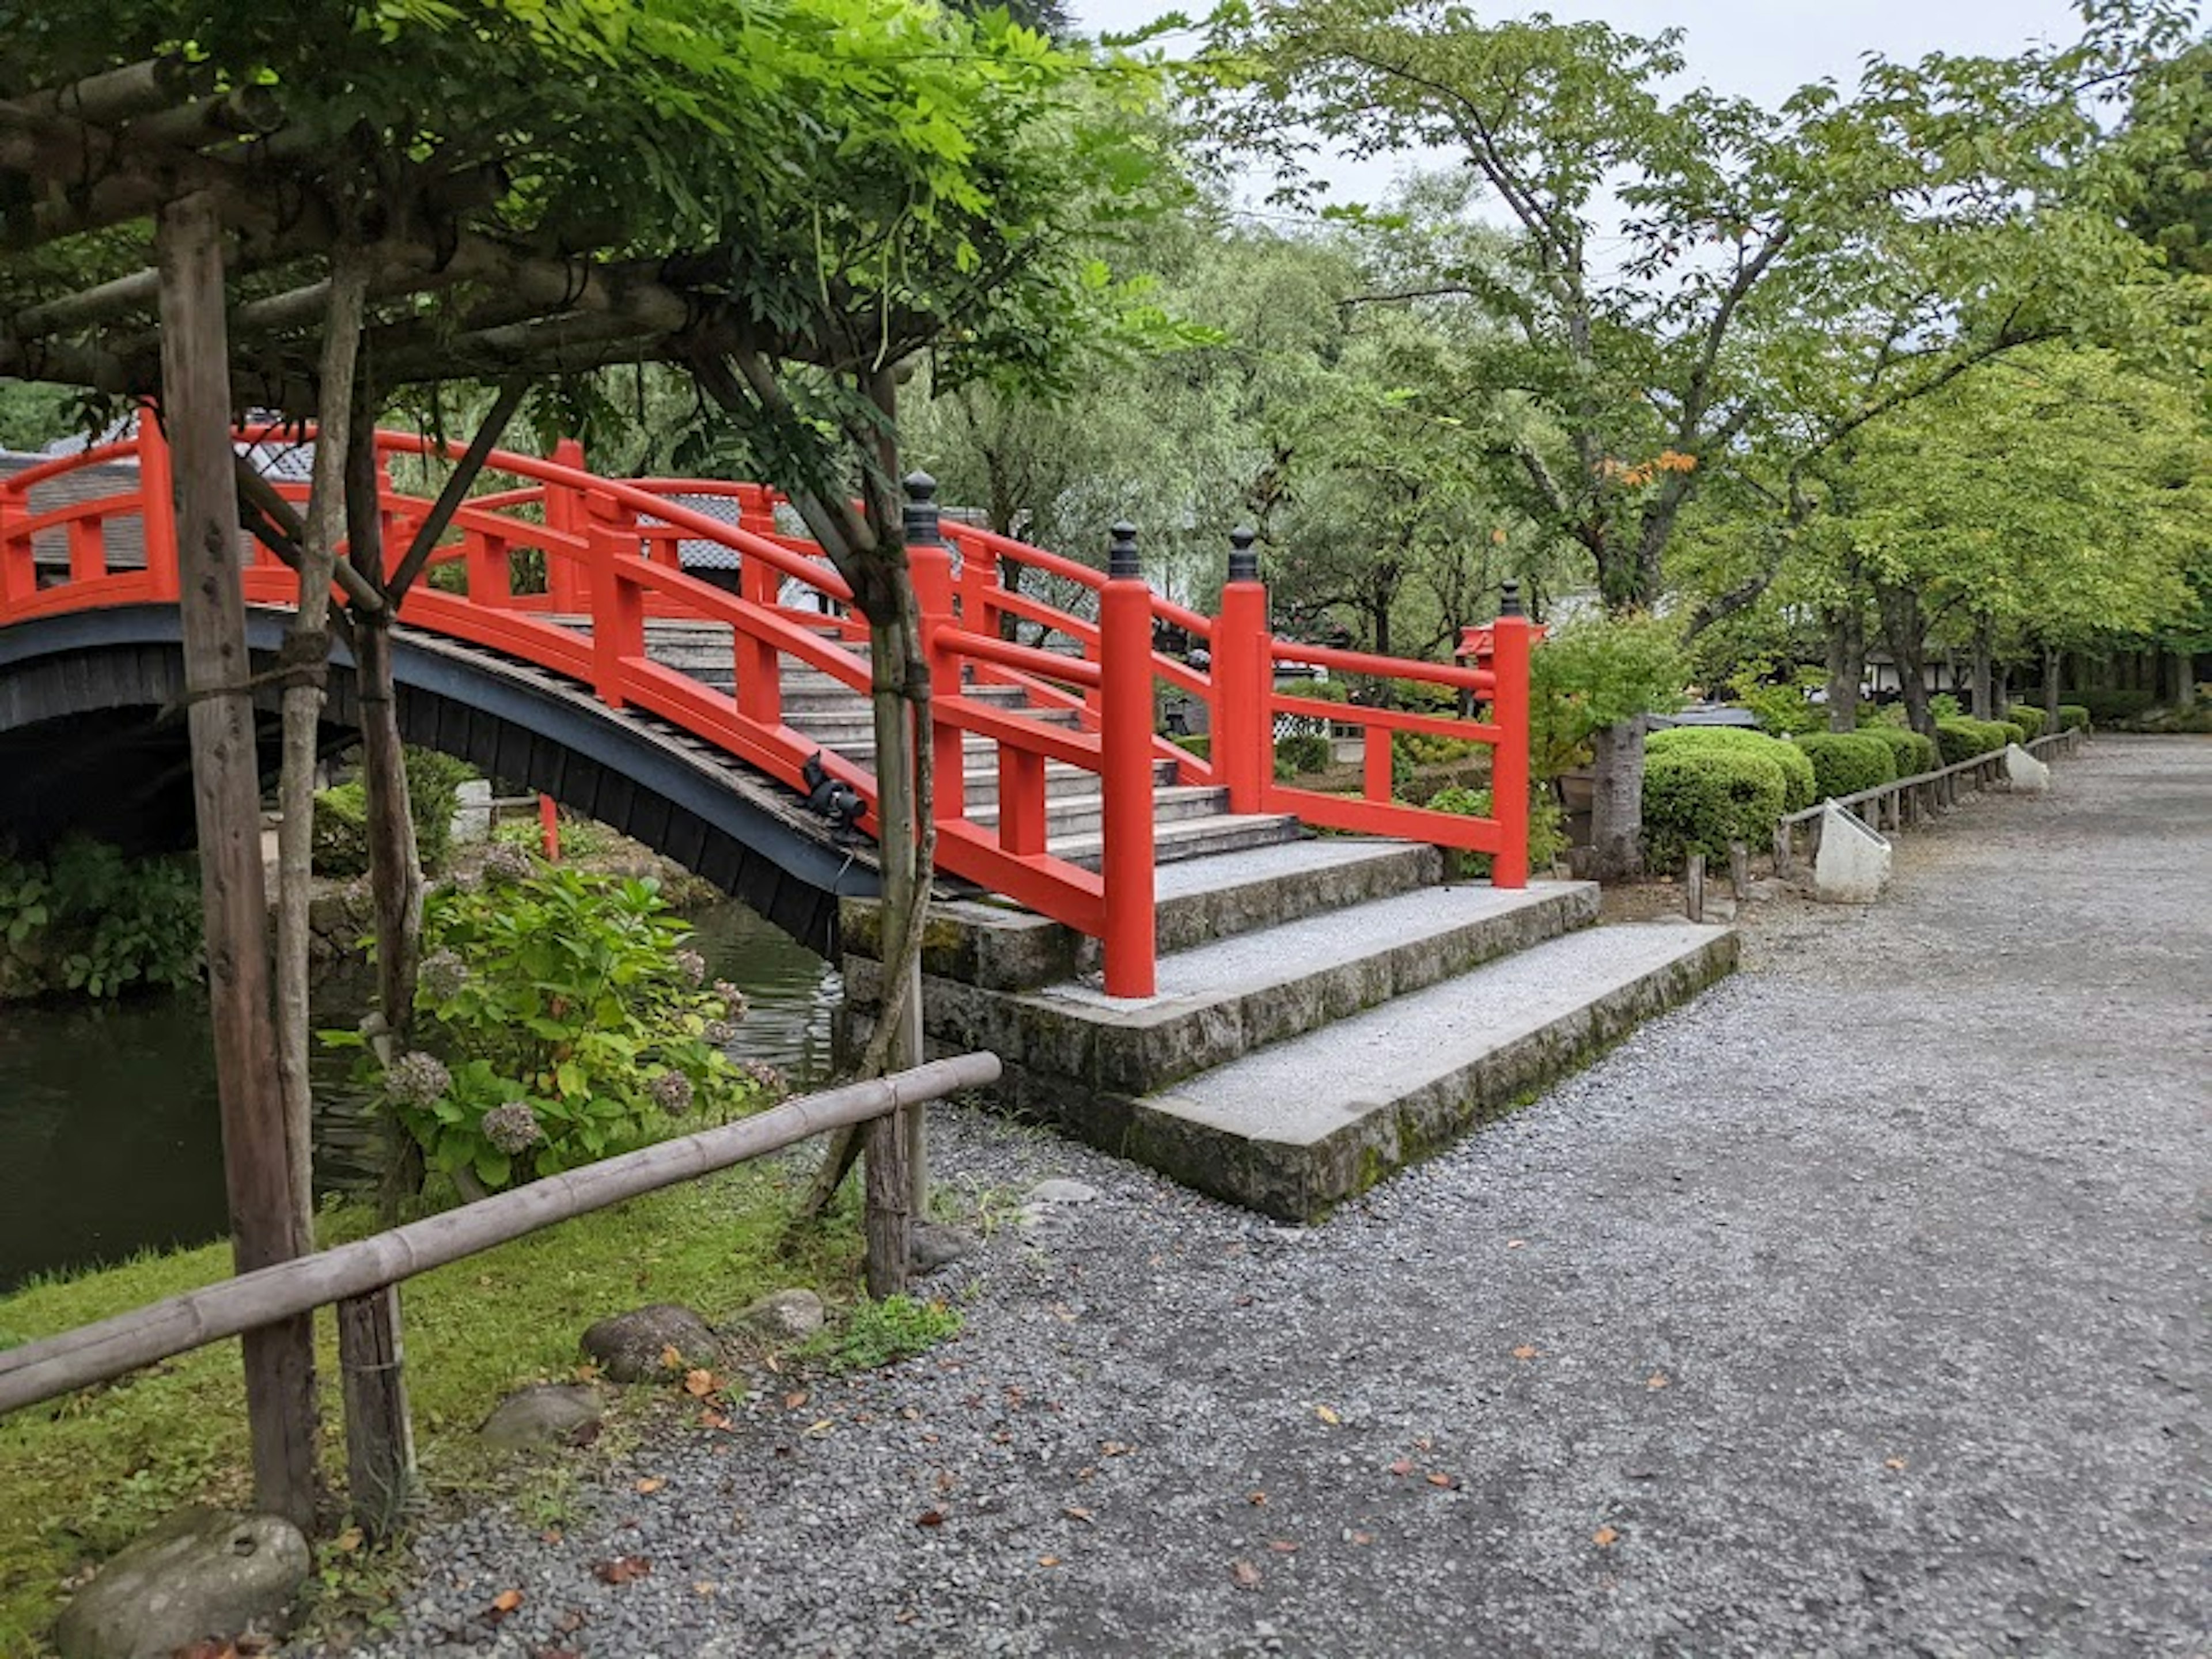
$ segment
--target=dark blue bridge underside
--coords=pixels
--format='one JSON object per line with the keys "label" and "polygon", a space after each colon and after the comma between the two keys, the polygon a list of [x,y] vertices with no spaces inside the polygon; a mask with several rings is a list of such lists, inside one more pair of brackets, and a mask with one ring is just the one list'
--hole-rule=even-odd
{"label": "dark blue bridge underside", "polygon": [[[546,794],[658,850],[744,902],[809,946],[835,959],[838,896],[873,896],[880,890],[874,862],[830,843],[827,826],[805,813],[791,793],[715,750],[649,717],[608,709],[584,689],[526,665],[401,629],[395,635],[394,669],[400,728],[406,741],[465,759],[489,775]],[[169,607],[131,606],[76,613],[0,629],[0,739],[11,739],[15,784],[35,786],[40,751],[72,744],[72,718],[143,709],[145,734],[170,729],[181,752],[185,723],[177,718],[157,728],[155,713],[179,706],[183,690],[179,613]],[[352,659],[341,645],[334,647],[325,718],[349,728],[357,719]],[[246,635],[258,668],[273,662],[286,620],[284,612],[248,610]],[[272,687],[256,689],[256,705],[273,713],[281,693]]]}

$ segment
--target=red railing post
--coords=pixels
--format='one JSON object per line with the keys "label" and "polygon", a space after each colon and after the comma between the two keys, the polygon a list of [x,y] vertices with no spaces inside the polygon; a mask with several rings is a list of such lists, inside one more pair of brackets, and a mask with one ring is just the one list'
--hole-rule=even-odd
{"label": "red railing post", "polygon": [[625,661],[645,655],[643,598],[638,587],[619,568],[619,560],[638,555],[639,544],[634,513],[609,497],[595,494],[586,496],[586,530],[596,690],[601,700],[612,708],[624,708]]}
{"label": "red railing post", "polygon": [[[573,559],[561,556],[550,548],[545,550],[547,590],[555,612],[572,616],[586,609],[587,592],[583,574]],[[544,508],[548,529],[579,536],[586,533],[590,517],[586,493],[575,486],[550,483],[545,486]],[[556,443],[549,459],[556,465],[580,472],[585,469],[585,456],[580,441],[564,438]]]}
{"label": "red railing post", "polygon": [[1112,526],[1109,577],[1100,593],[1101,737],[1103,849],[1102,872],[1107,904],[1103,949],[1106,993],[1113,997],[1150,997],[1156,988],[1155,851],[1152,776],[1153,705],[1151,591],[1139,574],[1135,526],[1124,521]]}
{"label": "red railing post", "polygon": [[[738,709],[744,718],[769,726],[781,724],[781,657],[774,646],[739,628],[733,641],[733,670]],[[738,555],[739,596],[749,604],[772,611],[778,604],[781,580],[776,568],[747,550]]]}
{"label": "red railing post", "polygon": [[[936,480],[925,471],[917,471],[906,476],[902,532],[920,617],[922,652],[931,678],[933,698],[957,696],[962,688],[958,653],[939,647],[939,635],[954,624],[952,554],[942,538],[939,507],[935,501]],[[933,816],[940,823],[965,817],[964,734],[959,726],[939,714],[933,719],[931,734],[933,780]]]}
{"label": "red railing post", "polygon": [[1269,700],[1273,687],[1266,589],[1258,576],[1255,532],[1242,526],[1231,532],[1228,575],[1212,641],[1212,677],[1213,690],[1208,745],[1215,782],[1228,789],[1231,812],[1262,813],[1273,774],[1273,730]]}
{"label": "red railing post", "polygon": [[1528,885],[1530,766],[1530,663],[1533,629],[1522,610],[1516,584],[1508,580],[1503,586],[1500,614],[1492,629],[1494,689],[1492,706],[1492,721],[1500,730],[1492,758],[1492,814],[1500,827],[1500,847],[1492,861],[1492,883],[1498,888],[1519,889]]}
{"label": "red railing post", "polygon": [[540,839],[543,855],[548,862],[560,862],[561,854],[558,809],[556,801],[550,794],[540,793],[538,799]]}
{"label": "red railing post", "polygon": [[142,527],[149,583],[155,600],[173,600],[179,598],[173,477],[169,446],[152,404],[140,404],[137,418]]}

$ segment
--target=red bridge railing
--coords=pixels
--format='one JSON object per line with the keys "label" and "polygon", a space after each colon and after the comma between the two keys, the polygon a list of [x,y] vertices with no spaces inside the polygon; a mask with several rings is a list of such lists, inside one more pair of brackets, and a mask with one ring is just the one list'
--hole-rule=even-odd
{"label": "red bridge railing", "polygon": [[[1301,644],[1273,636],[1248,533],[1240,532],[1218,616],[1211,618],[1156,595],[1138,574],[1134,530],[1117,525],[1107,573],[970,526],[942,525],[923,492],[908,550],[933,674],[939,866],[1103,941],[1109,994],[1149,996],[1154,988],[1153,780],[1157,763],[1171,760],[1180,781],[1224,787],[1232,812],[1285,812],[1319,826],[1490,854],[1497,885],[1526,884],[1529,623],[1510,614],[1482,633],[1467,664],[1437,665]],[[470,498],[399,612],[407,625],[531,663],[588,687],[603,703],[663,718],[796,790],[811,756],[862,796],[873,830],[876,778],[784,720],[784,664],[802,663],[860,695],[868,690],[864,625],[846,612],[851,591],[816,545],[778,527],[779,495],[757,484],[679,479],[620,482],[588,472],[579,446],[564,441],[546,459],[495,450],[484,472],[510,485]],[[135,437],[35,465],[0,481],[0,626],[92,607],[174,603],[178,589],[168,455],[155,420],[145,418]],[[1494,811],[1488,818],[1425,811],[1392,799],[1390,757],[1398,731],[1466,739],[1492,749]],[[1273,761],[1275,720],[1285,715],[1358,728],[1364,740],[1363,793],[1337,795],[1278,781]],[[1484,707],[1480,719],[1328,702],[1278,689],[1275,671],[1286,664],[1449,688]],[[1057,761],[1097,777],[1104,855],[1096,873],[1054,854],[1047,845],[1047,764]],[[460,447],[406,433],[380,430],[386,556],[395,563],[433,507],[391,476],[457,459]],[[726,649],[735,690],[726,692],[652,657],[647,619],[690,622],[689,648]],[[1163,686],[1207,708],[1210,752],[1196,756],[1156,734],[1156,696]],[[240,552],[248,602],[286,608],[297,602],[297,576],[252,543]],[[967,740],[981,738],[995,756],[999,790],[994,822],[971,814],[963,783]],[[1032,572],[1095,596],[1089,617],[1023,588]],[[684,547],[726,555],[734,578],[723,586],[684,568]],[[1158,629],[1176,629],[1209,654],[1203,666],[1154,648]],[[240,444],[283,447],[312,437],[297,428],[243,428]],[[1020,687],[1026,709],[973,696],[977,688]]]}

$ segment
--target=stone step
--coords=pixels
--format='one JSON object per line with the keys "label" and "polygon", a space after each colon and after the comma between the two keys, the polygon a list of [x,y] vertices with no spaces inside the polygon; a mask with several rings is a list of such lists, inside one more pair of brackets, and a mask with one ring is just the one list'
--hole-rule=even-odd
{"label": "stone step", "polygon": [[[1443,856],[1433,848],[1413,843],[1311,837],[1163,865],[1154,881],[1157,948],[1168,954],[1325,912],[1342,912],[1367,901],[1433,885],[1442,878]],[[940,898],[933,907],[924,972],[992,990],[1030,990],[1099,969],[1099,943],[1046,917],[991,899]],[[847,953],[872,958],[880,955],[875,900],[848,900],[842,908],[842,938]]]}
{"label": "stone step", "polygon": [[[1057,851],[1054,842],[1098,836],[1102,828],[1103,797],[1094,787],[1090,793],[1047,797],[1046,830],[1048,848]],[[1155,826],[1186,821],[1217,818],[1226,815],[1228,791],[1212,787],[1170,785],[1153,789]],[[965,815],[971,823],[994,828],[1000,817],[996,802],[988,805],[971,805]]]}
{"label": "stone step", "polygon": [[1136,1099],[1097,1103],[1074,1125],[1086,1139],[1217,1196],[1285,1219],[1310,1222],[1392,1172],[1434,1152],[1583,1065],[1646,1019],[1690,999],[1735,968],[1738,940],[1730,928],[1653,921],[1590,928],[1550,941]]}
{"label": "stone step", "polygon": [[[1068,981],[1031,992],[1000,992],[939,979],[929,981],[924,993],[929,1030],[955,1048],[988,1048],[1007,1062],[1103,1096],[1139,1097],[1380,1004],[1426,988],[1509,952],[1585,925],[1597,915],[1598,889],[1590,883],[1545,883],[1516,892],[1474,884],[1422,889],[1204,944],[1160,957],[1154,996],[1117,1000],[1086,981]],[[863,958],[847,957],[847,993],[863,1006],[878,1001],[879,966]]]}
{"label": "stone step", "polygon": [[[1161,866],[1298,840],[1305,832],[1296,817],[1280,814],[1233,814],[1224,812],[1158,823],[1155,831],[1155,863]],[[1054,855],[1085,869],[1096,871],[1103,861],[1103,836],[1094,831],[1081,834],[1049,836],[1047,848]]]}

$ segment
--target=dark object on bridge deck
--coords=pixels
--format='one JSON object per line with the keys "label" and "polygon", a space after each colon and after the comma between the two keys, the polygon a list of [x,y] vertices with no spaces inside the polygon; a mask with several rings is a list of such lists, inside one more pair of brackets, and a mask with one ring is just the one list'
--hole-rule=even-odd
{"label": "dark object on bridge deck", "polygon": [[861,838],[855,823],[865,810],[865,800],[851,787],[828,775],[823,766],[822,754],[818,750],[802,766],[802,776],[808,787],[807,809],[833,823],[832,839],[839,845],[856,845]]}

